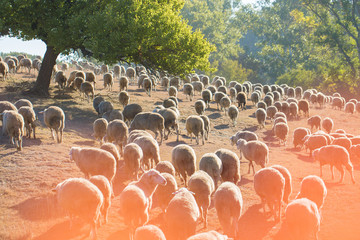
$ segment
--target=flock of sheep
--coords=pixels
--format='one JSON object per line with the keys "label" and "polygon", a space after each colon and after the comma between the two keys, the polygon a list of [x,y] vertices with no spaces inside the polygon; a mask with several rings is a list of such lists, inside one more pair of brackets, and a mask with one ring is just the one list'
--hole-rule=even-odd
{"label": "flock of sheep", "polygon": [[[90,63],[73,63],[77,68],[66,78],[65,71],[69,68],[68,64],[61,65],[61,70],[54,70],[54,80],[61,89],[71,88],[92,99],[94,109],[99,117],[93,124],[94,138],[100,142],[100,148],[82,147],[71,147],[69,155],[86,178],[71,178],[59,183],[55,189],[58,202],[70,216],[78,216],[91,225],[90,235],[95,239],[102,215],[105,223],[114,193],[112,184],[118,168],[124,167],[130,182],[119,195],[120,203],[119,211],[129,229],[129,239],[165,239],[164,230],[168,239],[238,239],[238,222],[241,216],[243,205],[240,183],[240,161],[244,156],[249,162],[248,174],[253,169],[255,193],[260,197],[264,214],[267,205],[275,222],[283,220],[282,229],[295,239],[317,238],[321,219],[321,209],[328,193],[322,178],[322,165],[330,165],[334,176],[333,167],[338,168],[343,181],[345,166],[354,184],[353,167],[350,156],[360,156],[360,136],[355,136],[340,129],[333,132],[333,119],[309,115],[310,105],[321,107],[328,105],[353,113],[360,110],[360,103],[353,99],[347,102],[338,93],[328,96],[311,88],[303,92],[301,87],[292,88],[286,85],[264,85],[231,81],[227,88],[225,77],[216,77],[210,82],[209,76],[192,74],[183,79],[158,73],[152,74],[143,67],[127,68],[117,65],[110,71],[107,65],[97,67]],[[180,110],[177,95],[181,90],[191,102],[198,91],[201,98],[193,103],[197,115],[186,116],[185,127],[189,136],[195,135],[197,145],[202,139],[202,145],[209,137],[211,121],[204,113],[214,100],[218,109],[225,112],[235,126],[240,111],[245,110],[249,98],[257,108],[255,116],[261,129],[269,118],[273,124],[272,131],[281,144],[286,144],[290,130],[287,121],[307,117],[310,128],[300,127],[293,130],[293,145],[310,150],[310,156],[320,163],[320,177],[312,175],[303,178],[300,190],[295,199],[290,201],[289,197],[292,192],[292,175],[285,167],[278,165],[270,166],[269,147],[252,131],[239,131],[230,137],[230,143],[240,151],[240,158],[231,150],[221,148],[213,153],[206,153],[197,161],[194,149],[189,144],[179,144],[172,149],[171,161],[161,161],[159,145],[168,139],[169,134],[175,133],[179,142],[179,128]],[[7,101],[0,101],[0,109],[3,135],[8,135],[18,150],[22,150],[22,137],[35,137],[36,117],[31,101],[21,99],[13,104]],[[138,103],[130,103],[130,95],[127,91],[129,83],[143,88],[150,97],[158,84],[168,91],[169,98],[151,112],[145,112]],[[51,106],[38,114],[44,114],[44,123],[51,131],[52,137],[61,143],[66,113],[58,106]],[[113,84],[118,78],[120,85],[119,101],[123,107],[123,111],[114,108],[113,104],[100,96],[95,96],[96,75],[103,73],[104,87],[112,91]],[[195,234],[198,219],[207,226],[207,213],[212,201],[224,234],[213,231]],[[165,229],[146,224],[149,220],[149,212],[155,205],[162,209],[166,225]],[[14,56],[0,62],[0,70],[6,69],[3,74],[5,79]],[[261,166],[261,170],[255,171],[254,164]],[[180,185],[176,180],[176,174],[181,179]],[[145,130],[153,132],[155,137]],[[84,72],[83,67],[90,71]]]}

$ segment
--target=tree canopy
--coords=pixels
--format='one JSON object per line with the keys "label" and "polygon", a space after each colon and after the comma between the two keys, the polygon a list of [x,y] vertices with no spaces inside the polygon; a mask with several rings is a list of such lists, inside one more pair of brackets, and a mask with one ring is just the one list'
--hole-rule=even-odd
{"label": "tree canopy", "polygon": [[35,86],[35,90],[43,94],[47,93],[50,81],[51,71],[57,57],[61,53],[67,53],[72,50],[80,49],[84,55],[92,56],[101,61],[112,63],[123,61],[142,64],[155,70],[163,70],[176,75],[188,73],[195,69],[204,70],[209,70],[209,55],[215,48],[205,40],[202,33],[198,30],[193,31],[182,18],[180,14],[184,2],[180,0],[125,0],[121,1],[113,0],[81,0],[77,1],[61,0],[0,0],[2,8],[0,8],[0,35],[8,35],[18,37],[26,40],[33,39],[39,39],[46,43],[47,49]]}

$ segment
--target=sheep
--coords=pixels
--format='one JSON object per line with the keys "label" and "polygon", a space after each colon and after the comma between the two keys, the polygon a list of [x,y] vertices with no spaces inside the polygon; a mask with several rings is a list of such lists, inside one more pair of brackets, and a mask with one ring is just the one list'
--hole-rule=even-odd
{"label": "sheep", "polygon": [[295,129],[293,133],[293,144],[295,149],[299,144],[301,148],[302,147],[304,143],[305,140],[304,139],[306,135],[310,135],[311,134],[310,129],[308,129],[303,127],[299,127]]}
{"label": "sheep", "polygon": [[125,91],[121,91],[119,94],[119,98],[118,96],[120,104],[124,107],[129,104],[130,99],[129,94]]}
{"label": "sheep", "polygon": [[25,106],[32,108],[33,108],[33,106],[31,102],[29,100],[25,99],[21,99],[17,100],[14,104],[14,105],[17,109],[21,109],[19,108]]}
{"label": "sheep", "polygon": [[155,206],[159,206],[162,210],[163,213],[165,213],[166,208],[174,195],[172,194],[178,189],[175,177],[168,173],[164,172],[160,174],[162,175],[161,176],[165,178],[166,182],[167,182],[165,186],[159,185],[156,189],[153,195],[153,199],[154,205],[153,203],[152,208],[155,208]]}
{"label": "sheep", "polygon": [[286,145],[287,137],[287,136],[289,132],[289,125],[288,127],[287,123],[279,122],[274,125],[274,129],[275,135],[279,140],[279,145],[284,144],[284,146]]}
{"label": "sheep", "polygon": [[344,177],[344,171],[343,166],[345,166],[349,173],[351,177],[352,182],[355,183],[354,177],[353,174],[353,166],[350,160],[350,157],[348,152],[344,147],[335,145],[327,145],[329,146],[324,146],[318,149],[314,150],[314,158],[315,160],[320,162],[320,177],[322,177],[322,166],[328,164],[331,166],[332,179],[334,179],[334,172],[333,170],[334,166],[340,171],[341,175],[339,182],[342,182]]}
{"label": "sheep", "polygon": [[128,128],[124,121],[117,119],[110,122],[109,123],[107,127],[106,134],[105,139],[106,137],[106,141],[110,142],[114,142],[116,144],[120,147],[120,153],[121,155],[123,151],[122,149],[126,144],[128,136]]}
{"label": "sheep", "polygon": [[176,102],[172,99],[168,98],[170,99],[165,99],[163,102],[163,106],[166,108],[175,107],[176,109]]}
{"label": "sheep", "polygon": [[242,158],[242,153],[246,159],[249,160],[249,164],[248,175],[250,172],[250,168],[251,166],[253,170],[253,174],[255,174],[255,172],[253,162],[254,162],[259,165],[263,168],[265,168],[269,161],[269,150],[268,146],[264,143],[258,140],[255,140],[247,142],[247,141],[243,139],[239,139],[236,144],[238,149],[240,150],[240,161]]}
{"label": "sheep", "polygon": [[360,102],[357,102],[355,106],[355,108],[356,112],[360,113]]}
{"label": "sheep", "polygon": [[94,73],[92,72],[85,72],[85,78],[84,78],[86,82],[89,82],[93,84],[93,85],[95,89],[96,81],[96,77]]}
{"label": "sheep", "polygon": [[99,111],[98,112],[100,116],[101,116],[106,113],[110,113],[114,108],[112,103],[108,101],[103,101],[99,103],[98,107]]}
{"label": "sheep", "polygon": [[93,124],[93,130],[94,134],[93,135],[95,139],[95,140],[99,140],[101,145],[103,142],[103,140],[106,134],[108,123],[108,121],[104,118],[98,118],[100,119],[96,119]]}
{"label": "sheep", "polygon": [[285,184],[285,179],[279,171],[274,168],[268,167],[269,168],[264,168],[258,171],[254,176],[254,188],[256,193],[261,199],[261,205],[265,214],[265,204],[268,205],[274,217],[275,222],[276,221],[280,220],[281,214],[282,199],[283,199]]}
{"label": "sheep", "polygon": [[10,142],[15,145],[16,149],[20,151],[22,150],[22,138],[24,135],[24,125],[25,125],[23,116],[19,113],[13,110],[6,110],[1,113],[1,117],[3,122],[2,129],[2,134],[4,135],[8,135],[10,138]]}
{"label": "sheep", "polygon": [[131,122],[138,113],[142,112],[142,108],[139,104],[133,103],[135,104],[129,104],[125,106],[122,113],[123,113],[124,121],[127,122]]}
{"label": "sheep", "polygon": [[74,80],[72,85],[71,85],[75,90],[79,90],[80,92],[80,94],[81,96],[81,92],[80,90],[81,86],[81,85],[84,81],[84,79],[80,77],[76,77]]}
{"label": "sheep", "polygon": [[165,77],[161,78],[161,86],[165,88],[166,90],[169,86],[169,78],[168,77]]}
{"label": "sheep", "polygon": [[[10,59],[7,62],[6,60],[7,67],[8,65],[8,69],[7,73],[11,73],[11,72],[15,74],[16,72],[16,64],[14,60]],[[0,60],[0,71],[2,74],[4,70],[5,73],[6,65],[4,69],[4,66],[2,64],[3,61]],[[6,80],[5,77],[4,80]]]}
{"label": "sheep", "polygon": [[229,90],[230,99],[233,101],[237,100],[236,99],[237,94],[237,90],[233,87],[232,86]]}
{"label": "sheep", "polygon": [[158,227],[154,225],[146,225],[137,228],[134,234],[134,240],[166,240],[165,236],[161,229]]}
{"label": "sheep", "polygon": [[107,119],[108,121],[112,121],[117,119],[122,120],[124,119],[121,111],[117,109],[114,109],[110,112],[108,112],[103,115],[104,118],[104,116],[108,117]]}
{"label": "sheep", "polygon": [[104,89],[108,88],[110,92],[111,90],[112,92],[113,80],[113,75],[110,73],[106,73],[103,75],[103,79]]}
{"label": "sheep", "polygon": [[314,135],[314,134],[309,136],[305,136],[304,146],[308,149],[310,150],[309,155],[310,158],[312,155],[313,150],[314,150],[321,147],[325,146],[328,144],[328,140],[327,140],[326,136],[322,135]]}
{"label": "sheep", "polygon": [[211,107],[210,106],[210,102],[212,98],[212,94],[210,90],[209,89],[205,89],[201,92],[201,96],[202,100],[206,103],[207,108]]}
{"label": "sheep", "polygon": [[236,239],[238,234],[237,232],[238,228],[238,224],[241,214],[243,206],[243,202],[242,195],[240,190],[234,183],[230,182],[223,182],[216,191],[214,195],[214,203],[217,215],[220,223],[225,234]]}
{"label": "sheep", "polygon": [[184,144],[180,144],[178,145],[172,149],[171,156],[171,161],[174,167],[176,172],[180,175],[180,179],[184,182],[185,186],[187,186],[187,176],[190,176],[195,172],[196,156],[194,149],[188,145]]}
{"label": "sheep", "polygon": [[89,94],[91,94],[91,97],[93,100],[94,96],[94,88],[92,84],[88,82],[83,82],[82,84],[81,82],[80,88],[80,92],[83,93],[84,93],[84,97],[86,96],[88,100],[89,103]]}
{"label": "sheep", "polygon": [[231,105],[228,109],[228,115],[230,119],[233,123],[234,127],[236,125],[236,121],[238,117],[239,113],[239,111],[237,107],[233,105]]}
{"label": "sheep", "polygon": [[321,130],[321,117],[318,115],[314,115],[316,116],[313,116],[309,118],[308,117],[307,124],[311,126],[311,130],[313,130],[313,128]]}
{"label": "sheep", "polygon": [[177,96],[177,88],[173,86],[170,86],[168,90],[169,97],[170,96],[178,97]]}
{"label": "sheep", "polygon": [[138,88],[142,88],[143,86],[143,81],[144,79],[150,77],[148,75],[144,73],[145,74],[140,74],[140,75],[137,81]]}
{"label": "sheep", "polygon": [[169,161],[161,161],[156,165],[155,169],[159,171],[161,173],[168,173],[174,176],[175,176],[175,169],[171,162]]}
{"label": "sheep", "polygon": [[30,75],[30,73],[32,64],[32,60],[28,58],[24,58],[20,60],[19,61],[19,69],[20,67],[27,68],[28,70]]}
{"label": "sheep", "polygon": [[205,153],[201,158],[199,162],[199,170],[205,171],[212,178],[215,185],[215,189],[219,188],[218,187],[218,182],[221,182],[221,175],[223,171],[223,165],[221,159],[214,153]]}
{"label": "sheep", "polygon": [[224,93],[220,92],[216,92],[214,95],[215,102],[217,103],[217,107],[218,111],[219,109],[220,100],[225,96],[226,96]]}
{"label": "sheep", "polygon": [[283,197],[283,202],[285,202],[287,204],[289,201],[289,196],[291,195],[292,191],[292,180],[291,175],[288,169],[280,165],[272,165],[271,168],[273,168],[277,170],[281,173],[285,180],[284,190]]}
{"label": "sheep", "polygon": [[143,153],[142,164],[143,165],[147,167],[147,169],[151,169],[154,166],[159,163],[160,159],[160,153],[159,146],[157,142],[154,138],[146,136],[141,136],[143,137],[139,137],[134,140],[134,143],[138,144],[141,148]]}
{"label": "sheep", "polygon": [[134,68],[132,67],[128,67],[126,70],[125,76],[129,79],[130,82],[133,82],[135,80],[136,72]]}
{"label": "sheep", "polygon": [[268,108],[267,106],[266,113],[267,117],[271,118],[269,119],[274,119],[275,114],[278,112],[277,108],[274,106],[269,106]]}
{"label": "sheep", "polygon": [[150,97],[151,97],[152,85],[152,83],[150,79],[149,78],[145,78],[143,81],[143,85],[142,85],[145,91],[149,96]]}
{"label": "sheep", "polygon": [[113,155],[109,152],[105,150],[101,149],[87,147],[83,148],[77,147],[72,147],[69,154],[70,160],[74,161],[80,170],[80,171],[84,173],[86,179],[89,179],[90,176],[97,175],[102,175],[106,177],[109,181],[111,185],[116,172],[116,161]]}
{"label": "sheep", "polygon": [[70,229],[72,225],[72,216],[78,216],[87,223],[89,223],[91,227],[90,232],[91,239],[97,239],[97,223],[100,217],[101,208],[104,202],[104,197],[100,190],[94,184],[89,181],[85,179],[79,178],[70,178],[58,184],[52,191],[56,192],[57,203],[70,215]]}
{"label": "sheep", "polygon": [[211,230],[211,231],[199,233],[188,238],[187,240],[225,240],[230,239],[225,235],[223,235],[219,233],[214,230]]}
{"label": "sheep", "polygon": [[119,166],[120,156],[119,152],[117,148],[114,144],[110,143],[105,143],[101,145],[100,149],[106,150],[107,151],[111,153],[114,157],[116,161],[117,165],[118,166]]}
{"label": "sheep", "polygon": [[349,151],[352,145],[352,143],[350,139],[346,137],[338,137],[340,138],[335,138],[331,143],[331,145],[335,145],[342,146],[345,148]]}
{"label": "sheep", "polygon": [[204,171],[200,170],[196,172],[189,178],[188,187],[189,191],[193,192],[200,211],[200,216],[202,221],[204,221],[204,226],[206,229],[207,225],[207,211],[210,206],[211,197],[210,197],[214,190],[214,183],[212,178]]}
{"label": "sheep", "polygon": [[353,114],[355,111],[355,104],[353,102],[350,102],[346,103],[344,107],[344,111],[347,113],[349,113]]}
{"label": "sheep", "polygon": [[222,148],[219,148],[215,153],[221,160],[223,169],[221,173],[221,177],[223,181],[228,181],[232,182],[236,184],[241,180],[240,171],[240,161],[236,154],[230,150]]}
{"label": "sheep", "polygon": [[161,176],[161,175],[157,170],[153,169],[150,170],[143,173],[139,180],[129,183],[129,185],[134,185],[140,188],[144,192],[146,199],[147,197],[148,205],[149,209],[151,209],[152,203],[152,196],[154,192],[158,185],[160,185],[165,186],[167,182],[165,178]]}
{"label": "sheep", "polygon": [[105,225],[107,223],[108,219],[108,211],[111,205],[111,201],[112,191],[110,183],[107,178],[101,175],[97,175],[93,176],[88,180],[92,183],[100,190],[103,196],[103,203],[100,211],[104,218]]}
{"label": "sheep", "polygon": [[55,81],[58,85],[59,90],[60,89],[64,89],[67,81],[67,79],[64,72],[62,71],[58,71],[55,76]]}
{"label": "sheep", "polygon": [[200,115],[204,114],[205,108],[206,110],[206,105],[204,101],[200,99],[201,100],[197,100],[194,105],[196,113]]}
{"label": "sheep", "polygon": [[57,138],[57,142],[61,144],[63,137],[63,130],[65,126],[65,115],[62,109],[56,106],[51,106],[41,112],[38,113],[40,114],[44,114],[44,121],[46,126],[51,130],[52,137],[55,141],[54,131],[55,131]]}
{"label": "sheep", "polygon": [[247,97],[245,93],[243,92],[239,92],[238,94],[237,92],[236,100],[238,104],[238,108],[240,108],[242,110],[246,109]]}
{"label": "sheep", "polygon": [[287,230],[288,236],[292,236],[292,239],[296,240],[311,239],[318,239],[317,235],[319,231],[321,218],[320,214],[317,208],[315,203],[310,200],[305,198],[300,198],[302,199],[297,199],[293,201],[286,207],[285,212],[285,218],[283,224],[281,228]]}
{"label": "sheep", "polygon": [[213,98],[216,92],[216,88],[213,86],[211,85],[207,87],[207,91],[208,89],[210,91],[212,95],[210,96],[212,96],[211,100]]}
{"label": "sheep", "polygon": [[129,80],[128,79],[126,76],[121,76],[119,80],[120,92],[123,91],[127,91],[128,89]]}
{"label": "sheep", "polygon": [[250,99],[251,97],[251,100],[255,106],[259,101],[260,99],[260,94],[259,93],[255,91],[255,92],[252,93]]}
{"label": "sheep", "polygon": [[339,97],[334,97],[332,103],[332,107],[336,109],[337,108],[339,108],[340,111],[344,106],[344,104],[341,98]]}
{"label": "sheep", "polygon": [[200,94],[204,88],[204,86],[202,82],[193,82],[190,84],[192,84],[194,91],[194,96],[196,92],[197,90]]}
{"label": "sheep", "polygon": [[227,111],[225,110],[231,106],[231,101],[229,97],[225,95],[225,96],[221,98],[219,102],[221,109],[222,110],[224,109],[225,116],[227,112]]}
{"label": "sheep", "polygon": [[128,143],[132,143],[135,139],[139,137],[146,136],[153,138],[153,136],[151,134],[144,130],[134,130],[130,132],[128,138]]}
{"label": "sheep", "polygon": [[129,235],[129,239],[132,240],[136,228],[141,226],[149,220],[149,215],[148,210],[149,208],[147,199],[145,195],[144,191],[135,185],[127,185],[121,193],[119,199],[120,204],[119,209],[119,213],[123,218],[125,224],[130,228]]}
{"label": "sheep", "polygon": [[317,93],[316,97],[316,101],[319,105],[321,109],[325,103],[325,95],[323,93],[319,92],[320,93]]}
{"label": "sheep", "polygon": [[322,120],[322,124],[321,124],[323,129],[329,134],[330,134],[330,133],[333,128],[334,124],[332,119],[328,117],[327,117]]}
{"label": "sheep", "polygon": [[179,141],[179,136],[178,115],[175,111],[169,108],[167,108],[159,111],[159,113],[164,119],[164,127],[168,132],[167,136],[164,131],[164,139],[167,140],[169,135],[171,131],[170,128],[171,128],[175,129],[177,136],[176,142],[177,141]]}
{"label": "sheep", "polygon": [[305,198],[306,198],[314,202],[319,210],[319,212],[324,203],[325,199],[327,195],[327,189],[323,180],[319,177],[315,175],[309,175],[302,179],[299,193],[297,194],[296,199]]}
{"label": "sheep", "polygon": [[227,93],[227,89],[226,86],[222,85],[223,86],[219,86],[217,89],[218,92],[223,92],[225,95]]}
{"label": "sheep", "polygon": [[298,119],[298,107],[297,103],[293,102],[292,101],[289,105],[289,117],[292,117],[294,119]]}
{"label": "sheep", "polygon": [[143,156],[143,152],[141,148],[138,144],[132,143],[128,143],[124,148],[123,158],[124,160],[126,170],[127,168],[127,173],[129,174],[131,179],[135,179],[138,180],[138,173],[141,168],[141,163]]}
{"label": "sheep", "polygon": [[266,95],[263,100],[266,104],[266,107],[268,107],[272,105],[273,105],[274,100],[273,97],[269,96],[271,95]]}
{"label": "sheep", "polygon": [[258,108],[255,113],[255,116],[258,122],[259,126],[259,128],[264,128],[265,126],[265,122],[267,115],[266,116],[266,111],[264,109],[260,108]]}
{"label": "sheep", "polygon": [[100,111],[99,107],[100,103],[104,101],[104,98],[102,96],[98,96],[94,98],[93,101],[93,106],[95,110],[98,114],[99,115],[100,115]]}
{"label": "sheep", "polygon": [[170,235],[174,236],[174,239],[185,240],[190,236],[195,234],[196,226],[196,222],[200,215],[199,209],[197,205],[196,201],[193,195],[185,188],[180,188],[175,194],[173,198],[170,201],[165,213],[165,221],[167,225],[169,234]]}
{"label": "sheep", "polygon": [[236,145],[238,139],[245,139],[246,141],[257,140],[259,140],[258,139],[257,135],[253,132],[248,131],[244,130],[246,131],[240,131],[236,132],[233,136],[230,137],[231,145]]}
{"label": "sheep", "polygon": [[183,91],[186,97],[186,100],[189,96],[190,101],[192,101],[194,94],[194,88],[192,84],[188,83],[187,83],[183,85]]}
{"label": "sheep", "polygon": [[36,120],[36,115],[32,107],[27,106],[23,106],[19,108],[18,113],[22,115],[24,120],[24,124],[26,132],[26,137],[31,138],[31,134],[33,131],[33,136],[35,140],[36,136],[35,137]]}
{"label": "sheep", "polygon": [[187,134],[190,135],[191,139],[191,143],[192,141],[192,134],[194,134],[195,135],[197,144],[199,144],[199,135],[201,135],[202,141],[203,146],[204,144],[204,133],[205,131],[204,126],[204,122],[201,117],[194,115],[190,115],[186,120],[186,126]]}
{"label": "sheep", "polygon": [[143,113],[138,113],[134,118],[130,125],[129,130],[129,132],[136,129],[143,130],[151,130],[154,134],[155,132],[155,140],[159,134],[160,132],[160,136],[161,138],[159,144],[160,145],[162,144],[163,138],[163,134],[165,126],[165,121],[163,115],[162,117],[159,113],[145,112],[141,112]]}
{"label": "sheep", "polygon": [[265,110],[266,110],[267,107],[265,102],[263,101],[259,101],[256,106],[258,107],[256,108],[261,108]]}
{"label": "sheep", "polygon": [[200,115],[200,116],[202,119],[204,123],[205,136],[205,140],[208,140],[209,139],[210,125],[210,118],[209,120],[208,116],[204,115]]}
{"label": "sheep", "polygon": [[[282,108],[282,103],[278,101],[277,100],[274,104],[275,108],[276,107],[278,111],[277,113],[284,113],[280,111],[283,109]],[[286,117],[285,113],[284,116]]]}

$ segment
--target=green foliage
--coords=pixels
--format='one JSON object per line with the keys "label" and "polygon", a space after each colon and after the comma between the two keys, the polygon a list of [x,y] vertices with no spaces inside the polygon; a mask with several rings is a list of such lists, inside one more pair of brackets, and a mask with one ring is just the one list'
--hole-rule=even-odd
{"label": "green foliage", "polygon": [[165,70],[174,74],[184,74],[195,69],[209,70],[209,53],[215,49],[203,37],[199,31],[193,31],[180,16],[180,10],[185,2],[181,0],[172,0],[168,1],[162,0],[153,1],[147,0],[107,0],[103,1],[95,0],[81,0],[77,1],[59,0],[23,0],[19,1],[11,0],[0,0],[1,4],[0,15],[0,22],[1,35],[7,34],[25,39],[40,39],[53,48],[56,55],[60,53],[68,54],[79,49],[86,55],[91,55],[99,60],[108,63],[114,63],[120,61],[139,63],[154,69]]}

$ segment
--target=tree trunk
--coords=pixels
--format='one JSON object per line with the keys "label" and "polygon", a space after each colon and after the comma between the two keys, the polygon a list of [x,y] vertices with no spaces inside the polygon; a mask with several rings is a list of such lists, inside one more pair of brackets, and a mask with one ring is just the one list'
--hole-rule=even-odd
{"label": "tree trunk", "polygon": [[48,92],[51,79],[52,73],[53,68],[56,63],[56,59],[59,54],[55,52],[54,47],[50,46],[47,46],[47,49],[45,54],[41,66],[35,85],[30,91],[36,95],[41,96],[49,96],[49,92]]}

